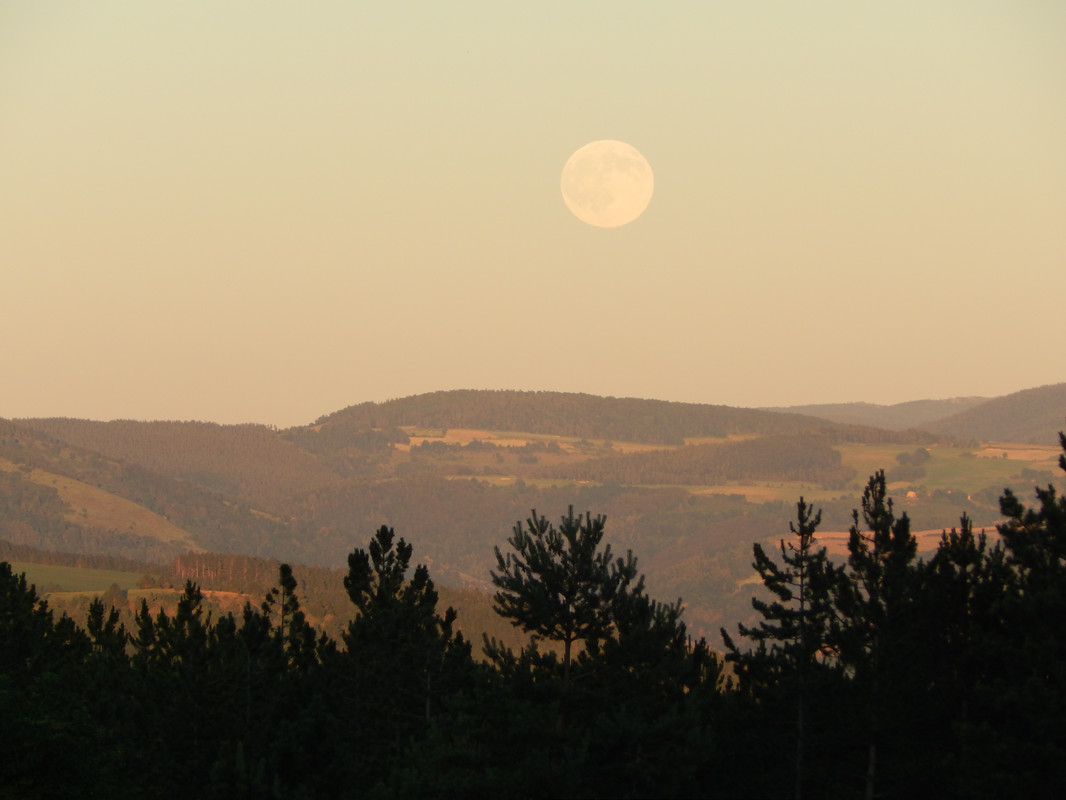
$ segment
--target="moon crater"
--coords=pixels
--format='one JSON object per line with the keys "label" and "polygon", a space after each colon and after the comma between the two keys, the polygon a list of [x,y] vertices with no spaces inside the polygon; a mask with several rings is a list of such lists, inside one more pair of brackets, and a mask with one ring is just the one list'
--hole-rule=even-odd
{"label": "moon crater", "polygon": [[633,221],[645,211],[652,197],[654,186],[653,172],[648,162],[638,150],[627,143],[615,140],[598,140],[585,145],[572,154],[562,171],[561,190],[565,204],[576,217],[587,224],[599,227],[618,227]]}

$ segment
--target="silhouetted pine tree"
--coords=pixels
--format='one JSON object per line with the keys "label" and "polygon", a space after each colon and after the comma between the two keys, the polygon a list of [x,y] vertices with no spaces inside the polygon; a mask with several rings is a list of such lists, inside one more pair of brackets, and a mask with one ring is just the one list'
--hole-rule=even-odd
{"label": "silhouetted pine tree", "polygon": [[[990,795],[1007,791],[1026,796],[1047,796],[1066,784],[1066,627],[1063,623],[1066,618],[1066,496],[1060,496],[1052,485],[1036,490],[1037,506],[1026,508],[1009,489],[1001,498],[1001,510],[1008,521],[998,526],[1012,578],[997,607],[1002,615],[1002,638],[995,643],[1010,657],[996,660],[996,670],[985,675],[982,710],[986,716],[970,740],[982,779],[973,792]],[[1058,466],[1066,472],[1066,435],[1058,434],[1064,451]]]}
{"label": "silhouetted pine tree", "polygon": [[346,650],[329,659],[340,716],[338,721],[348,745],[359,753],[359,763],[350,765],[357,773],[351,779],[369,785],[387,777],[392,761],[400,756],[411,740],[425,736],[432,722],[443,712],[447,695],[460,689],[469,680],[473,665],[470,646],[454,628],[456,612],[449,607],[441,617],[436,610],[438,595],[425,565],[418,565],[408,579],[413,548],[386,526],[380,527],[366,550],[358,549],[349,555],[344,585],[358,612],[343,635]]}
{"label": "silhouetted pine tree", "polygon": [[524,630],[563,644],[562,679],[564,691],[570,685],[574,643],[584,643],[587,648],[595,648],[611,631],[619,604],[623,603],[627,594],[643,593],[643,577],[638,578],[636,564],[631,552],[624,558],[613,559],[610,544],[600,549],[606,519],[602,516],[574,516],[572,506],[557,528],[534,510],[524,525],[517,523],[508,541],[513,551],[504,556],[498,547],[494,548],[498,572],[490,573],[497,590],[494,601],[496,612]]}
{"label": "silhouetted pine tree", "polygon": [[325,637],[317,640],[313,628],[306,620],[297,595],[297,582],[289,565],[284,563],[279,566],[279,584],[268,591],[260,609],[267,618],[277,617],[277,624],[274,630],[274,636],[281,644],[287,663],[300,670],[305,671],[318,661],[320,654],[318,649],[328,647]]}
{"label": "silhouetted pine tree", "polygon": [[797,521],[788,525],[795,540],[779,542],[781,564],[771,559],[759,542],[753,545],[754,561],[752,566],[759,574],[763,584],[777,599],[768,602],[752,597],[752,606],[763,618],[756,627],[739,626],[740,635],[755,643],[754,649],[741,650],[724,628],[720,632],[728,650],[726,659],[734,664],[739,688],[757,698],[792,705],[794,718],[793,765],[793,795],[798,799],[804,795],[811,698],[817,684],[826,682],[838,669],[836,660],[827,648],[831,616],[830,587],[836,576],[824,548],[816,546],[815,534],[822,516],[800,498],[797,507]]}
{"label": "silhouetted pine tree", "polygon": [[[542,730],[554,774],[561,780],[561,793],[582,796],[669,796],[696,792],[696,776],[707,742],[705,720],[698,705],[717,685],[721,667],[702,641],[693,644],[681,619],[682,603],[662,604],[647,596],[633,553],[614,559],[609,545],[602,545],[606,518],[574,515],[572,506],[557,527],[536,514],[515,526],[506,558],[496,547],[498,572],[493,572],[496,611],[535,637],[518,655],[492,641],[486,641],[486,653],[522,700],[558,709],[553,730]],[[538,649],[537,636],[562,645],[562,658]]]}
{"label": "silhouetted pine tree", "polygon": [[[853,512],[853,524],[849,533],[847,567],[833,582],[832,601],[835,613],[827,639],[858,690],[862,716],[857,733],[866,744],[865,797],[872,800],[884,778],[886,762],[893,780],[905,777],[908,769],[896,749],[906,741],[907,721],[901,713],[911,654],[915,644],[912,634],[916,619],[917,574],[914,563],[917,547],[907,515],[895,516],[883,469],[869,479],[862,498],[861,509]],[[860,528],[860,518],[868,531]]]}
{"label": "silhouetted pine tree", "polygon": [[908,769],[912,783],[935,796],[976,796],[974,778],[983,771],[974,743],[990,741],[985,735],[976,733],[984,716],[981,709],[986,678],[1015,658],[1005,634],[1002,605],[1014,581],[1000,542],[991,546],[984,532],[975,532],[969,519],[963,516],[959,528],[943,532],[938,548],[927,563],[919,563],[912,634],[914,645],[907,648],[912,689],[916,693],[907,705],[910,717]]}

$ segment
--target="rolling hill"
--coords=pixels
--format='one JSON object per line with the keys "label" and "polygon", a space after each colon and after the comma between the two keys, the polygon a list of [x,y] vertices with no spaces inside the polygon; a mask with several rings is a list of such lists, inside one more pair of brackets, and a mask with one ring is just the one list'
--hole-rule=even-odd
{"label": "rolling hill", "polygon": [[688,438],[799,433],[824,425],[822,421],[790,413],[774,413],[752,409],[629,398],[600,397],[575,393],[461,390],[426,394],[378,403],[368,403],[352,406],[319,419],[313,429],[320,431],[355,431],[410,426],[442,429],[455,428],[472,428],[664,445],[681,445]]}
{"label": "rolling hill", "polygon": [[804,405],[785,407],[771,407],[764,410],[812,416],[839,423],[863,425],[892,430],[904,430],[912,428],[927,428],[928,424],[952,415],[975,408],[987,402],[988,398],[978,397],[963,397],[938,400],[918,400],[886,405],[861,402],[853,403]]}
{"label": "rolling hill", "polygon": [[[707,632],[750,613],[751,542],[784,536],[800,495],[825,507],[825,530],[845,530],[868,474],[885,467],[917,530],[952,527],[963,512],[983,526],[998,517],[998,495],[1008,484],[1024,496],[1055,473],[1055,447],[986,448],[966,443],[980,430],[1003,431],[1007,419],[1056,403],[1056,393],[1033,390],[975,405],[928,432],[870,427],[857,421],[834,422],[802,414],[563,393],[456,391],[362,404],[321,417],[314,425],[279,431],[260,425],[48,419],[0,420],[0,540],[75,553],[109,553],[143,561],[168,564],[184,552],[233,553],[336,568],[383,523],[414,544],[416,560],[427,564],[438,584],[487,590],[494,546],[503,546],[515,522],[535,510],[555,518],[571,505],[608,516],[608,532],[616,551],[634,550],[656,597],[685,600],[694,630]],[[931,455],[920,468],[899,468],[917,446]]]}
{"label": "rolling hill", "polygon": [[1066,427],[1066,382],[1025,390],[990,400],[979,405],[926,424],[928,430],[956,437],[985,441],[1020,442],[1038,444],[1053,444],[1057,441],[1056,433]]}
{"label": "rolling hill", "polygon": [[966,397],[941,400],[921,400],[889,405],[861,403],[809,405],[769,408],[765,410],[812,416],[839,423],[873,426],[890,430],[917,428],[965,440],[1017,442],[1039,444],[1054,444],[1056,432],[1066,426],[1066,382],[1024,390],[998,398]]}

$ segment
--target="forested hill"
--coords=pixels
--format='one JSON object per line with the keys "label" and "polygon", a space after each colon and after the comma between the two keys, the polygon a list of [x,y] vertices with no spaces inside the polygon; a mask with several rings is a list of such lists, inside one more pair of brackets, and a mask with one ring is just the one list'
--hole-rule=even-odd
{"label": "forested hill", "polygon": [[601,397],[575,393],[473,390],[435,392],[377,403],[370,402],[352,406],[319,419],[314,427],[336,433],[343,430],[360,431],[413,425],[437,428],[466,428],[521,431],[532,433],[664,445],[680,445],[687,438],[807,433],[832,427],[822,420],[791,413],[779,413],[734,407],[630,398]]}
{"label": "forested hill", "polygon": [[752,611],[745,587],[751,571],[751,542],[785,532],[798,497],[819,502],[828,531],[846,530],[862,480],[876,469],[888,469],[890,484],[918,530],[950,528],[964,514],[977,525],[990,525],[1000,516],[998,498],[1006,486],[1023,496],[1048,480],[1054,454],[1031,447],[999,448],[991,459],[982,447],[915,430],[893,431],[758,410],[544,392],[455,391],[354,406],[322,418],[317,425],[283,430],[260,425],[48,419],[0,420],[0,537],[15,544],[83,554],[104,553],[163,564],[188,551],[236,553],[330,567],[342,564],[354,545],[384,523],[418,545],[418,557],[443,584],[483,588],[494,565],[493,550],[532,508],[553,516],[572,506],[608,516],[612,543],[640,554],[651,587],[666,597],[684,597],[692,629],[706,632]]}
{"label": "forested hill", "polygon": [[1055,444],[1055,432],[1063,429],[1066,418],[1066,382],[1025,390],[990,400],[978,406],[930,423],[924,427],[929,430],[955,437],[968,438],[984,441],[1009,441],[1048,445]]}
{"label": "forested hill", "polygon": [[738,441],[696,445],[673,450],[658,450],[613,456],[586,461],[580,464],[550,467],[543,472],[547,477],[589,480],[607,483],[656,485],[717,484],[730,480],[803,481],[840,489],[856,475],[856,470],[843,466],[840,453],[821,438],[802,436],[770,436]]}
{"label": "forested hill", "polygon": [[214,423],[161,421],[147,422],[120,420],[106,422],[61,418],[19,420],[17,424],[58,441],[99,453],[109,458],[139,465],[158,474],[191,482],[219,492],[265,501],[280,494],[300,493],[336,483],[338,477],[319,462],[318,458],[294,445],[267,426],[254,424],[220,425]]}
{"label": "forested hill", "polygon": [[839,423],[869,426],[891,430],[902,430],[927,427],[929,423],[976,407],[988,401],[985,397],[961,397],[935,400],[930,399],[910,401],[889,405],[861,402],[774,407],[763,409],[771,411],[807,415]]}
{"label": "forested hill", "polygon": [[[244,499],[229,497],[194,480],[173,478],[137,463],[59,440],[23,424],[0,419],[0,537],[11,542],[79,553],[107,553],[153,562],[165,562],[184,552],[201,549],[228,550],[234,547],[236,534],[253,531],[258,539],[276,542],[275,549],[287,547],[293,558],[299,555],[287,526],[271,517],[252,511]],[[243,542],[244,551],[255,553],[260,549],[251,542]]]}

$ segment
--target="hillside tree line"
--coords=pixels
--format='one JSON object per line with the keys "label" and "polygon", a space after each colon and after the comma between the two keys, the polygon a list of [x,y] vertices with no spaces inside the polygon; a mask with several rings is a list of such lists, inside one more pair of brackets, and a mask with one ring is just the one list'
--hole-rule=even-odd
{"label": "hillside tree line", "polygon": [[618,556],[604,540],[606,519],[568,512],[556,524],[534,512],[496,552],[495,610],[530,636],[517,650],[487,638],[478,649],[455,628],[455,611],[442,607],[428,568],[413,561],[414,547],[385,526],[349,556],[343,587],[356,613],[338,639],[316,631],[306,619],[295,574],[284,564],[260,605],[216,617],[204,610],[202,591],[189,580],[173,613],[141,606],[129,628],[98,599],[82,624],[54,612],[6,562],[0,564],[0,721],[9,736],[0,756],[0,786],[12,796],[207,797],[710,797],[1047,796],[1066,783],[1066,631],[1066,501],[1050,485],[1037,491],[1033,508],[1004,492],[998,540],[990,541],[964,518],[927,560],[919,559],[907,514],[897,514],[880,471],[871,478],[853,515],[846,560],[836,563],[817,542],[820,513],[801,500],[790,532],[774,553],[756,544],[753,563],[770,595],[754,602],[760,621],[723,634],[727,664],[687,633],[680,600],[664,603],[649,597],[632,551]]}

